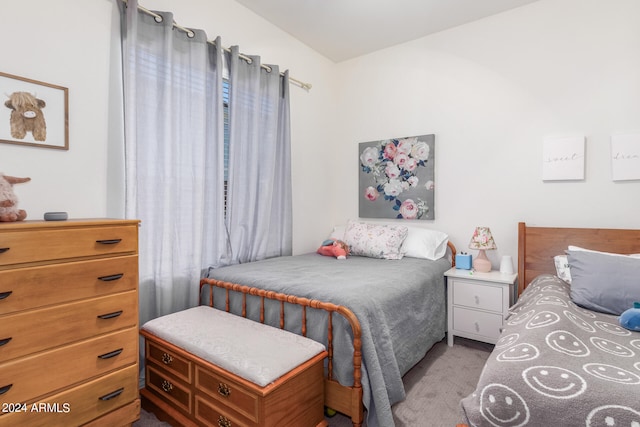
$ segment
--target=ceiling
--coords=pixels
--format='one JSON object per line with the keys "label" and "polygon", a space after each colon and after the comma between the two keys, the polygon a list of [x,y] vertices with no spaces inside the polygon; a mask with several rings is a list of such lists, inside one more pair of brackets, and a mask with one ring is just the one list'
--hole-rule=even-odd
{"label": "ceiling", "polygon": [[235,0],[336,63],[473,21],[531,3],[539,0]]}

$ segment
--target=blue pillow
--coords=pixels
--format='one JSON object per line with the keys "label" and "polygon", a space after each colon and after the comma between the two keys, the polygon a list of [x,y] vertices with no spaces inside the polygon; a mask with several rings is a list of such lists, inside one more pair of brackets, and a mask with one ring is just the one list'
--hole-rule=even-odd
{"label": "blue pillow", "polygon": [[611,314],[619,315],[633,305],[634,301],[640,301],[640,259],[626,256],[613,255],[594,252],[566,250],[572,280],[571,285],[571,297],[574,303],[592,310]]}

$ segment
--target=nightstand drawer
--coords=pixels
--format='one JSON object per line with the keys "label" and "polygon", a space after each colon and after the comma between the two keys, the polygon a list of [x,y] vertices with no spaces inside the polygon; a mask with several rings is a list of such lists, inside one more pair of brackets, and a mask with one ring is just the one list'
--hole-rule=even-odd
{"label": "nightstand drawer", "polygon": [[456,305],[496,312],[501,313],[503,305],[503,287],[483,285],[477,282],[466,281],[457,279],[453,281],[453,304]]}
{"label": "nightstand drawer", "polygon": [[454,330],[458,331],[497,339],[501,331],[503,320],[501,315],[458,307],[453,307],[453,326]]}

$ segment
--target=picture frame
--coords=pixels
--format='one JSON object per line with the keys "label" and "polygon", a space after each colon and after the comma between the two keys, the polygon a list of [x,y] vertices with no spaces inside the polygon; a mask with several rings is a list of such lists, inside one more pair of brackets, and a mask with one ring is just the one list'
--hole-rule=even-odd
{"label": "picture frame", "polygon": [[640,133],[633,134],[622,134],[612,135],[610,144],[611,152],[611,159],[612,181],[623,181],[640,180]]}
{"label": "picture frame", "polygon": [[435,134],[424,135],[389,139],[359,143],[359,188],[358,192],[359,208],[359,218],[381,218],[415,220],[435,220]]}
{"label": "picture frame", "polygon": [[542,175],[543,181],[576,181],[585,179],[585,136],[569,136],[567,137],[546,137],[543,142],[543,152]]}
{"label": "picture frame", "polygon": [[0,95],[3,99],[0,109],[0,143],[4,143],[64,150],[69,150],[68,109],[68,88],[27,78],[0,72]]}

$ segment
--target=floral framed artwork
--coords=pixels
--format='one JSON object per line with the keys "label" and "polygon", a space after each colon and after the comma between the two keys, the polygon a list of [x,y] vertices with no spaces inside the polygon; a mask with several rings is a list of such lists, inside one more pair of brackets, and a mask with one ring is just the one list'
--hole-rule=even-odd
{"label": "floral framed artwork", "polygon": [[0,142],[5,143],[68,150],[69,145],[68,128],[68,89],[64,87],[29,79],[0,72],[0,92],[5,98],[0,109]]}
{"label": "floral framed artwork", "polygon": [[435,135],[429,134],[420,136],[398,138],[360,143],[359,148],[359,216],[363,218],[389,218],[431,220],[435,219],[434,195],[435,185],[434,181]]}

